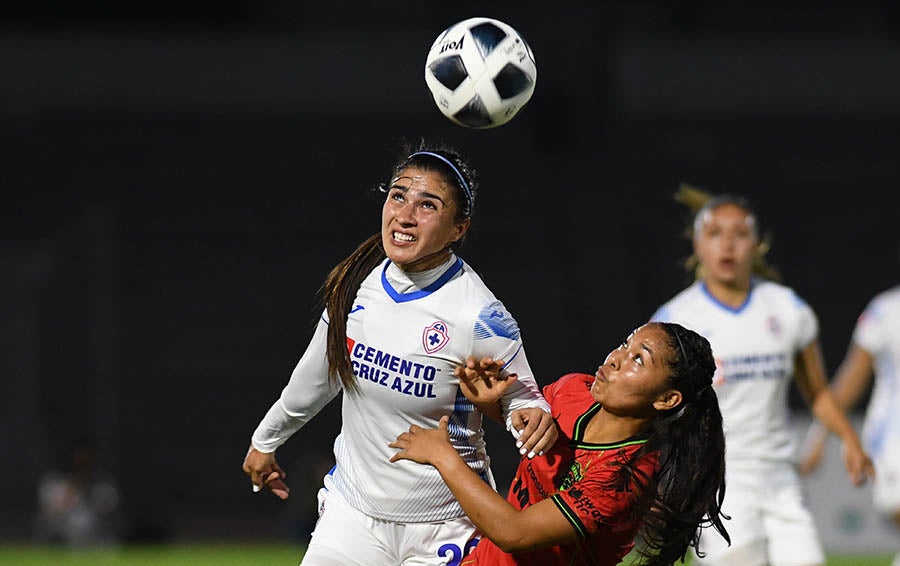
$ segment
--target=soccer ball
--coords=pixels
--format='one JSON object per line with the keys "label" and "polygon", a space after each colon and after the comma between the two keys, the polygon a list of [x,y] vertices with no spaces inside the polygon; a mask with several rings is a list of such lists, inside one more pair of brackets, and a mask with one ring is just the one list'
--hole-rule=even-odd
{"label": "soccer ball", "polygon": [[481,129],[493,128],[509,122],[529,101],[534,91],[537,74],[535,60],[530,47],[518,31],[502,21],[485,17],[473,17],[456,23],[445,30],[436,38],[428,53],[425,66],[425,81],[439,110],[454,123],[470,128]]}

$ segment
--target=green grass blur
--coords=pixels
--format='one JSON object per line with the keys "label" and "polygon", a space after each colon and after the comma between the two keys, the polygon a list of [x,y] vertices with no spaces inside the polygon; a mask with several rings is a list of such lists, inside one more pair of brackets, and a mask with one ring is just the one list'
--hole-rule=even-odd
{"label": "green grass blur", "polygon": [[0,545],[0,566],[298,566],[305,547],[296,545],[221,543],[205,543],[207,544],[117,546],[105,548],[87,548],[81,549],[19,545]]}
{"label": "green grass blur", "polygon": [[[221,543],[136,546],[123,546],[104,548],[76,549],[22,545],[0,545],[0,566],[297,566],[302,556],[304,548],[298,545]],[[890,566],[892,555],[857,555],[853,556],[828,556],[826,566]]]}

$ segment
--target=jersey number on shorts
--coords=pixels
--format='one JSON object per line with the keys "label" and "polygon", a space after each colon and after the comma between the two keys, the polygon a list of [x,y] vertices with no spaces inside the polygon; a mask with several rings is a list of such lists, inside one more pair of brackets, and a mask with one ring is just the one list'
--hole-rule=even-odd
{"label": "jersey number on shorts", "polygon": [[458,545],[450,543],[442,545],[437,552],[438,556],[450,558],[446,566],[459,566],[463,557],[472,551],[479,542],[481,538],[473,538],[466,542],[465,546],[462,550]]}

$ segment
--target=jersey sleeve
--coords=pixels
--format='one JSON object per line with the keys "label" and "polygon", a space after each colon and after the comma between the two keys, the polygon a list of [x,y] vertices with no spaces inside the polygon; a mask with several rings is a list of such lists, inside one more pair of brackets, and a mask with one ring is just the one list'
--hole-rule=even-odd
{"label": "jersey sleeve", "polygon": [[527,358],[517,322],[500,301],[494,301],[481,309],[477,315],[473,331],[473,355],[477,357],[488,356],[506,361],[504,368],[508,373],[517,373],[517,379],[505,392],[501,400],[502,413],[508,429],[511,425],[511,412],[523,408],[538,407],[548,412],[550,408],[540,391]]}
{"label": "jersey sleeve", "polygon": [[327,324],[323,318],[319,322],[312,338],[306,350],[295,367],[287,384],[283,389],[279,398],[270,408],[253,433],[251,441],[254,448],[265,453],[272,453],[312,418],[337,395],[341,388],[337,385],[329,383],[326,352]]}
{"label": "jersey sleeve", "polygon": [[875,297],[866,307],[859,317],[853,332],[852,339],[857,345],[871,354],[874,354],[883,348],[890,335],[883,331],[883,311],[878,297]]}
{"label": "jersey sleeve", "polygon": [[[574,380],[583,381],[586,377],[587,374],[577,373],[569,373],[562,376],[553,382],[545,386],[542,390],[543,395],[549,404],[553,405],[562,391],[569,387],[569,383]],[[593,379],[592,375],[589,379]]]}
{"label": "jersey sleeve", "polygon": [[802,350],[818,338],[819,330],[819,326],[817,317],[815,313],[808,303],[794,293],[793,295],[794,305],[798,312],[797,341],[797,349]]}

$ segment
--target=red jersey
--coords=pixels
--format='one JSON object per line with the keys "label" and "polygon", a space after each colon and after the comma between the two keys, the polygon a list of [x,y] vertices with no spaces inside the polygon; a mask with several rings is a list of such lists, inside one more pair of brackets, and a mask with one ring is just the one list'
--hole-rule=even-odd
{"label": "red jersey", "polygon": [[[485,536],[462,562],[463,566],[484,565],[548,566],[556,564],[594,566],[616,565],[631,551],[640,522],[630,518],[631,492],[628,485],[616,485],[612,482],[618,463],[631,457],[647,440],[646,434],[610,444],[592,444],[582,440],[588,422],[600,409],[590,392],[595,376],[573,372],[542,389],[559,429],[559,436],[554,447],[543,456],[521,459],[506,499],[519,510],[550,497],[580,536],[577,542],[513,555],[505,553]],[[658,458],[653,455],[641,459],[636,466],[648,475],[656,473]]]}

